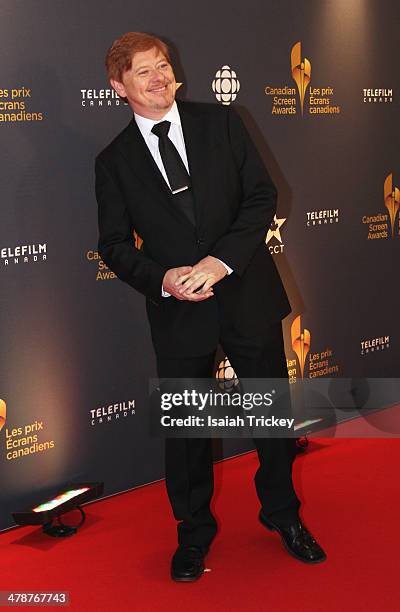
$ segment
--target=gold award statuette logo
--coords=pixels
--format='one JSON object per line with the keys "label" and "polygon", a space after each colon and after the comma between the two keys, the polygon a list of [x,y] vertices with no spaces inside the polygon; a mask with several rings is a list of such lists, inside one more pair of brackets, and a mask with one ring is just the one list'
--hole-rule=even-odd
{"label": "gold award statuette logo", "polygon": [[396,215],[399,210],[400,202],[400,191],[397,187],[393,187],[393,182],[392,173],[385,178],[384,184],[384,204],[388,211],[391,225],[392,233],[392,238],[394,238],[395,226]]}
{"label": "gold award statuette logo", "polygon": [[304,376],[304,368],[307,355],[310,349],[311,339],[311,335],[308,329],[301,330],[301,318],[299,314],[294,320],[291,327],[291,336],[292,346],[293,350],[297,356],[299,363],[302,379]]}
{"label": "gold award statuette logo", "polygon": [[[334,87],[329,84],[323,83],[323,86],[318,83],[314,86],[315,68],[315,63],[313,59],[313,84],[311,84],[311,61],[306,57],[302,57],[302,42],[298,41],[291,47],[290,54],[290,74],[297,87],[292,83],[271,84],[267,84],[264,89],[264,93],[271,101],[271,114],[277,117],[287,117],[288,115],[315,116],[331,116],[339,114],[341,110],[340,106],[335,103],[335,98]],[[317,71],[320,69],[317,63]]]}
{"label": "gold award statuette logo", "polygon": [[133,235],[135,246],[136,249],[141,250],[141,249],[143,245],[143,240],[136,231],[134,228],[133,233]]}
{"label": "gold award statuette logo", "polygon": [[0,431],[1,431],[5,424],[6,420],[6,404],[4,400],[0,399]]}
{"label": "gold award statuette logo", "polygon": [[307,58],[301,59],[301,42],[297,42],[292,48],[291,53],[291,66],[292,76],[298,88],[302,115],[303,115],[304,101],[306,90],[311,80],[311,63]]}

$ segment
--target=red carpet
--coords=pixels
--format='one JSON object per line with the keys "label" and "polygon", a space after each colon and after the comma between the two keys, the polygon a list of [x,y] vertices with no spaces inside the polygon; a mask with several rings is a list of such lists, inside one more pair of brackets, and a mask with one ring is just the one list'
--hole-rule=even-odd
{"label": "red carpet", "polygon": [[399,609],[398,549],[400,544],[398,467],[400,456],[400,441],[394,440],[313,439],[306,454],[296,458],[294,473],[296,489],[303,502],[302,519],[327,552],[328,560],[320,565],[306,565],[290,557],[283,547],[278,536],[265,530],[257,521],[258,504],[252,479],[256,468],[256,455],[252,453],[216,465],[216,494],[213,505],[220,525],[220,531],[206,560],[211,571],[195,583],[173,583],[169,577],[169,561],[175,547],[175,528],[162,482],[86,506],[87,520],[79,534],[64,540],[51,539],[36,528],[17,528],[0,535],[0,590],[70,591],[71,610],[116,611],[140,610],[153,611],[178,607],[185,610],[308,611],[379,610],[394,611]]}

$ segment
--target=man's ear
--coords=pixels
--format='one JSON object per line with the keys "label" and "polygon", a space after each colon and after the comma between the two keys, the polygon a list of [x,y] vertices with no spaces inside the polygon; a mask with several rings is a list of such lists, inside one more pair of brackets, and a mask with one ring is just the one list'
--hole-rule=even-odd
{"label": "man's ear", "polygon": [[123,83],[120,82],[113,79],[110,79],[111,86],[113,87],[113,88],[121,98],[126,98],[126,91],[124,86]]}

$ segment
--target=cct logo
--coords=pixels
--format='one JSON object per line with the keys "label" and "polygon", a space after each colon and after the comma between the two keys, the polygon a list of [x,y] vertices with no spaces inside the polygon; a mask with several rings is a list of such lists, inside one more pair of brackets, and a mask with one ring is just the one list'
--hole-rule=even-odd
{"label": "cct logo", "polygon": [[[265,242],[267,244],[271,254],[278,254],[284,252],[284,244],[282,240],[281,232],[281,228],[287,219],[288,218],[278,218],[274,214],[274,218],[266,235]],[[269,244],[271,241],[276,244]]]}
{"label": "cct logo", "polygon": [[4,400],[0,399],[0,431],[1,431],[5,424],[6,420],[6,404]]}
{"label": "cct logo", "polygon": [[215,77],[212,82],[212,89],[216,97],[216,99],[224,105],[229,105],[235,100],[240,89],[240,84],[235,71],[231,69],[228,65],[224,65],[221,69],[217,70]]}

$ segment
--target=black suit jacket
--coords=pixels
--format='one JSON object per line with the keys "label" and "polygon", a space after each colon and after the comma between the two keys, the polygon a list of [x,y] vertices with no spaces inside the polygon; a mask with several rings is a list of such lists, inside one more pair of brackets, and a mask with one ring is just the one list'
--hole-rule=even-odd
{"label": "black suit jacket", "polygon": [[[192,225],[175,205],[170,191],[150,153],[134,119],[96,158],[96,193],[99,215],[99,252],[103,260],[118,277],[146,296],[146,305],[155,351],[161,357],[187,357],[204,355],[212,351],[218,343],[221,321],[230,322],[243,334],[256,334],[287,315],[291,309],[276,267],[265,241],[265,236],[276,210],[276,189],[238,114],[232,108],[218,105],[177,101],[184,136],[195,203],[196,227]],[[215,256],[235,270],[214,286],[214,297],[198,303],[160,297],[163,275],[170,268],[194,264],[209,254]],[[143,240],[142,249],[135,248],[133,229]]]}

